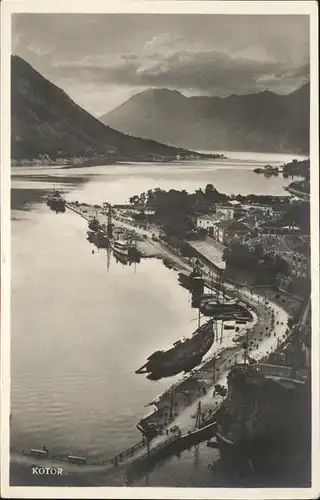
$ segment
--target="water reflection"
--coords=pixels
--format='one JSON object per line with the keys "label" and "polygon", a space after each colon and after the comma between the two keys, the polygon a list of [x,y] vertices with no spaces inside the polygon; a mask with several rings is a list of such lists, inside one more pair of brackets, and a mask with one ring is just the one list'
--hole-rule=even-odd
{"label": "water reflection", "polygon": [[49,189],[29,188],[19,189],[21,188],[11,187],[11,210],[23,211],[27,211],[31,210],[34,205],[37,204],[42,203],[45,198],[49,193]]}
{"label": "water reflection", "polygon": [[[23,217],[12,224],[12,316],[11,405],[13,417],[11,444],[20,449],[45,445],[55,453],[106,458],[111,456],[138,441],[141,437],[135,425],[147,412],[146,405],[175,382],[177,377],[153,381],[134,376],[134,371],[155,350],[165,348],[194,330],[195,311],[191,310],[188,291],[177,285],[177,274],[156,259],[142,259],[135,274],[130,264],[93,241],[86,242],[86,222],[77,215],[68,211],[59,217],[46,206],[45,199],[54,187],[66,193],[67,198],[96,203],[107,200],[113,203],[124,203],[133,195],[154,187],[185,189],[191,191],[211,181],[222,193],[236,186],[239,192],[261,192],[284,193],[282,179],[274,178],[267,182],[249,171],[235,170],[230,184],[230,169],[226,164],[212,168],[207,164],[202,166],[143,165],[118,167],[98,167],[60,171],[51,168],[44,171],[14,171],[11,203],[14,218]],[[198,468],[194,468],[195,452],[184,452],[150,474],[148,478],[150,486],[210,486],[213,482],[206,465],[212,460],[212,451],[200,446],[197,460]],[[28,210],[28,219],[22,215]]]}
{"label": "water reflection", "polygon": [[205,442],[197,446],[157,463],[152,470],[145,471],[135,478],[129,486],[144,486],[148,481],[148,486],[153,487],[169,486],[176,487],[238,488],[303,487],[310,487],[307,468],[302,464],[298,468],[291,465],[290,460],[271,464],[258,472],[253,473],[249,464],[245,461],[236,468],[220,458],[219,451],[207,447]]}
{"label": "water reflection", "polygon": [[64,184],[68,186],[69,185],[76,185],[88,183],[89,179],[85,176],[74,176],[56,175],[36,173],[32,174],[31,173],[27,174],[21,174],[13,172],[12,176],[15,182],[21,180],[26,181],[30,181],[39,184],[39,182],[50,183],[51,185],[56,183],[60,185]]}

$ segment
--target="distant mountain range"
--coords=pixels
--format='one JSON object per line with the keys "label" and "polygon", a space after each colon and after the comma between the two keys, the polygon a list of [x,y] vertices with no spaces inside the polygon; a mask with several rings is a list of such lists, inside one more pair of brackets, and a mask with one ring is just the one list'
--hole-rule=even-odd
{"label": "distant mountain range", "polygon": [[99,118],[102,122],[120,131],[142,137],[160,141],[171,145],[198,150],[218,150],[296,153],[309,154],[309,106],[310,91],[309,83],[287,95],[279,95],[268,91],[245,95],[234,95],[224,98],[202,96],[196,97],[186,97],[176,90],[160,89],[151,89],[135,95],[120,106]]}
{"label": "distant mountain range", "polygon": [[24,60],[17,56],[11,56],[11,155],[13,160],[29,160],[42,159],[62,160],[77,157],[82,157],[90,161],[138,160],[163,159],[174,158],[179,154],[182,158],[191,154],[186,150],[168,146],[155,141],[132,137],[124,134],[104,125],[70,99],[66,93],[46,79]]}

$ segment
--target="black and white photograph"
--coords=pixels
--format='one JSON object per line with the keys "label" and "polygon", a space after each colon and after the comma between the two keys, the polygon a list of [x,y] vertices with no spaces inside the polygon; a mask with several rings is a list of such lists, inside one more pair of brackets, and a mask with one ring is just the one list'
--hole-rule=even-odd
{"label": "black and white photograph", "polygon": [[313,2],[269,2],[226,2],[126,2],[118,6],[86,2],[84,11],[74,3],[27,2],[10,9],[10,2],[4,2],[2,42],[1,274],[2,354],[2,487],[9,497],[46,497],[58,489],[57,495],[73,498],[71,491],[96,492],[98,498],[152,498],[214,498],[242,498],[260,494],[262,498],[272,498],[271,491],[300,491],[289,498],[316,498],[316,455],[319,451],[318,414],[319,380],[318,315],[319,239],[318,204],[317,41],[311,40],[317,29],[317,5]]}

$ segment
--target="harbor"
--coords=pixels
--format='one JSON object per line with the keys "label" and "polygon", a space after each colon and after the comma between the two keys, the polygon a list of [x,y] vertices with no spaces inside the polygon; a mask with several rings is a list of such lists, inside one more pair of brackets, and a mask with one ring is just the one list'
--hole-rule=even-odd
{"label": "harbor", "polygon": [[[230,283],[221,283],[217,269],[210,268],[203,276],[204,284],[210,292],[203,295],[204,300],[212,299],[220,292],[229,300],[237,298],[243,308],[250,312],[246,321],[239,321],[236,328],[237,318],[235,313],[233,330],[223,328],[223,319],[205,319],[199,314],[198,322],[207,321],[212,327],[212,339],[213,345],[202,361],[189,368],[190,373],[185,375],[167,390],[145,405],[152,407],[151,413],[136,423],[142,435],[142,440],[113,456],[100,460],[93,460],[86,456],[53,454],[47,449],[30,449],[23,452],[25,459],[45,464],[62,462],[67,469],[80,468],[90,474],[94,470],[113,476],[120,476],[125,484],[129,484],[147,468],[153,466],[157,461],[214,436],[216,432],[216,420],[224,405],[225,393],[220,388],[226,387],[228,374],[233,367],[246,361],[265,361],[285,343],[291,334],[288,324],[289,315],[286,310],[272,300],[245,287],[241,288]],[[176,269],[181,269],[180,262],[182,258],[166,247],[166,254],[176,266]],[[92,216],[77,210],[73,205],[66,204],[66,208],[76,212],[88,221],[92,220]],[[186,258],[183,262],[185,273],[193,268]],[[212,280],[212,270],[216,275],[216,280]],[[180,342],[178,338],[175,346],[179,349]],[[147,236],[152,239],[152,235],[148,230]],[[135,229],[130,226],[131,236]]]}
{"label": "harbor", "polygon": [[[81,311],[74,318],[77,327],[76,344],[79,366],[68,360],[69,368],[64,380],[70,380],[70,369],[78,377],[81,372],[90,372],[90,377],[81,383],[80,400],[85,393],[89,406],[99,411],[89,444],[85,442],[86,425],[82,426],[82,434],[75,436],[67,421],[58,428],[67,430],[63,440],[51,430],[48,439],[45,432],[29,433],[28,439],[12,442],[12,460],[25,466],[62,467],[68,474],[79,473],[98,484],[134,485],[143,477],[165,461],[201,444],[215,443],[218,422],[223,413],[228,390],[228,375],[238,364],[258,362],[263,373],[280,377],[290,377],[276,353],[281,353],[292,332],[291,321],[299,310],[299,301],[282,293],[236,282],[224,277],[223,247],[215,243],[216,253],[211,253],[212,241],[189,241],[194,252],[187,256],[164,239],[160,230],[154,223],[145,224],[129,219],[117,203],[96,205],[85,196],[86,203],[71,201],[82,196],[71,192],[67,195],[61,190],[65,203],[57,197],[42,209],[49,228],[47,242],[54,251],[54,270],[62,259],[66,259],[75,275],[84,270],[69,289],[69,297],[78,289],[83,298]],[[184,344],[204,325],[213,320],[212,344],[199,362],[172,376],[162,373],[159,381],[146,378],[151,372],[135,374],[155,351],[167,352]],[[118,323],[122,319],[120,358],[114,348],[108,348],[116,334],[108,325]],[[89,407],[84,416],[77,401],[72,411],[79,425],[94,417]],[[71,349],[75,342],[69,343],[69,331],[58,321],[59,313],[54,311],[52,321],[56,332],[62,332]],[[138,303],[138,293],[149,304],[147,289],[159,309],[159,315]],[[130,387],[132,379],[132,401],[127,390],[125,403],[116,395],[117,388]],[[49,419],[46,411],[54,402],[53,398],[44,405],[44,429]],[[13,411],[12,424],[16,430],[19,423],[18,412]],[[110,398],[108,388],[113,377],[116,388]],[[166,295],[166,310],[160,308],[159,298]],[[50,278],[55,294],[59,293],[54,275]],[[123,297],[124,288],[121,284],[125,277],[129,296]],[[89,364],[84,371],[81,361],[83,352]],[[133,349],[131,339],[138,337],[141,344]],[[137,250],[136,258],[129,257],[128,248]],[[109,428],[112,424],[119,428],[114,436]],[[68,234],[70,250],[62,239]],[[117,295],[117,306],[112,299],[113,289]],[[124,302],[130,310],[128,318],[124,311]],[[128,321],[130,325],[130,340],[126,333]],[[92,348],[95,344],[101,347],[94,354]],[[95,368],[100,362],[102,367],[96,375]],[[70,222],[76,229],[70,235]],[[107,233],[111,221],[113,234]],[[199,276],[193,284],[193,272]],[[125,357],[133,361],[122,364]],[[93,400],[99,395],[98,406]],[[133,418],[129,413],[134,404]],[[35,366],[42,360],[39,354]],[[122,409],[128,406],[128,416]],[[84,335],[83,327],[91,335]],[[206,458],[205,469],[211,458]],[[141,337],[141,328],[147,333]],[[50,388],[45,397],[50,398]],[[194,284],[199,286],[199,295]]]}
{"label": "harbor", "polygon": [[10,221],[4,220],[2,257],[4,310],[4,411],[4,430],[1,492],[6,499],[34,495],[52,496],[63,487],[67,496],[81,496],[84,486],[89,496],[116,497],[200,498],[257,496],[290,498],[297,487],[298,496],[317,497],[315,421],[317,390],[313,375],[318,352],[310,337],[317,332],[318,277],[316,210],[312,187],[318,184],[314,143],[318,130],[309,113],[317,107],[314,89],[315,50],[310,41],[317,28],[313,6],[294,1],[287,10],[276,4],[271,16],[259,6],[209,5],[141,4],[141,9],[100,7],[57,9],[21,8],[4,4],[5,35],[11,40],[3,57],[10,109],[4,115],[4,170],[9,169],[10,196],[3,196],[3,208],[10,212]]}

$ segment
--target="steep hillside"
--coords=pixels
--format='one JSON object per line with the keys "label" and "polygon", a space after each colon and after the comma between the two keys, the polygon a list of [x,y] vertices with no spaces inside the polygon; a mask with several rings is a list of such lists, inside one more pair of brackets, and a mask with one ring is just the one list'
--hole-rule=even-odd
{"label": "steep hillside", "polygon": [[11,56],[11,109],[12,123],[11,140],[12,158],[17,160],[26,159],[32,160],[47,155],[52,159],[63,158],[84,157],[88,159],[140,159],[167,158],[174,157],[178,154],[183,157],[187,155],[188,151],[177,149],[154,141],[131,137],[104,125],[70,99],[66,93],[46,79],[21,58],[17,56]]}
{"label": "steep hillside", "polygon": [[280,95],[267,91],[255,94],[241,95],[233,95],[226,98],[199,96],[187,98],[178,92],[165,89],[150,89],[134,96],[117,108],[100,118],[102,122],[111,126],[120,131],[164,142],[171,145],[200,150],[224,150],[309,153],[309,83],[290,94]]}

